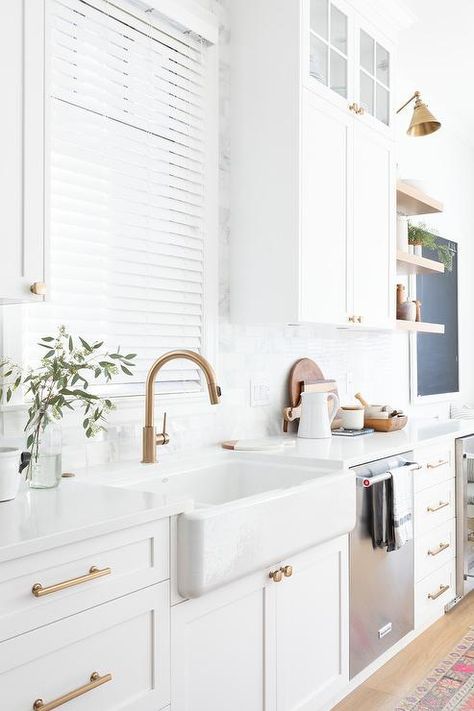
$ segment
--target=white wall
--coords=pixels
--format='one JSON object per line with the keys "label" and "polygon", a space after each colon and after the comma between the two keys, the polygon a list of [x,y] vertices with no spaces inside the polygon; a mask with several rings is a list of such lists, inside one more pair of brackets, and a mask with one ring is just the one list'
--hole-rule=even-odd
{"label": "white wall", "polygon": [[[201,0],[201,4],[218,13],[221,21],[220,122],[220,195],[219,200],[220,244],[219,248],[220,312],[220,336],[219,357],[216,366],[224,394],[221,406],[212,407],[206,403],[181,406],[169,405],[171,444],[160,453],[164,458],[176,450],[216,443],[225,439],[281,432],[281,409],[286,403],[286,380],[289,369],[296,359],[306,356],[315,359],[326,376],[337,379],[342,400],[348,401],[358,389],[372,402],[389,402],[395,406],[409,408],[408,337],[402,334],[339,331],[314,327],[284,327],[250,328],[236,327],[229,323],[228,252],[232,236],[228,186],[232,162],[229,141],[229,116],[231,109],[231,88],[229,84],[229,64],[231,60],[230,31],[225,10],[217,0]],[[472,149],[464,145],[445,129],[432,137],[418,140],[401,138],[399,163],[405,176],[427,178],[433,187],[433,193],[446,202],[447,212],[438,219],[441,232],[451,239],[458,239],[461,253],[460,276],[462,400],[474,402],[474,377],[469,366],[474,350],[474,328],[470,319],[470,304],[474,303],[468,265],[474,265],[472,242],[474,231],[474,211],[465,197],[474,194],[474,157]],[[65,429],[65,468],[118,459],[139,459],[142,418],[142,402],[121,403],[112,418],[108,434],[98,441],[85,441],[80,427],[68,425]],[[269,383],[271,404],[265,407],[250,408],[250,378],[263,379]],[[11,437],[17,433],[23,414],[14,413],[3,419],[4,434]],[[398,92],[402,99],[414,89],[409,62],[405,67]],[[417,408],[419,414],[447,414],[447,403],[441,403],[427,408]],[[406,32],[402,42],[402,51],[406,52],[415,45],[417,30]],[[409,122],[408,112],[399,120],[402,128]]]}

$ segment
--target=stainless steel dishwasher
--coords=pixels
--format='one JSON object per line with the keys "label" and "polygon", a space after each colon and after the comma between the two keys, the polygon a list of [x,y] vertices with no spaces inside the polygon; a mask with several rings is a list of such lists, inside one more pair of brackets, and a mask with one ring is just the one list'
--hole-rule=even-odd
{"label": "stainless steel dishwasher", "polygon": [[356,526],[350,535],[350,675],[351,679],[414,628],[414,562],[413,541],[409,541],[400,550],[389,552],[373,547],[371,531],[371,486],[390,476],[388,470],[414,460],[410,452],[395,457],[378,460],[353,469],[357,478],[356,504],[357,508]]}

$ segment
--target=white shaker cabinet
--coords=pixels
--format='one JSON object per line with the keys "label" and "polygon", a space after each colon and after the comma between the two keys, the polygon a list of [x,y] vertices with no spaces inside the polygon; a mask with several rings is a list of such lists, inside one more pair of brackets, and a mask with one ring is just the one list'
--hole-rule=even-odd
{"label": "white shaker cabinet", "polygon": [[[269,569],[198,598],[179,603],[171,609],[171,659],[172,675],[171,704],[173,711],[276,711],[318,711],[326,708],[348,682],[348,573],[347,540],[345,536],[294,556],[291,560],[278,562]],[[268,576],[276,571],[280,573],[278,583]]]}
{"label": "white shaker cabinet", "polygon": [[44,152],[44,0],[16,0],[3,3],[0,9],[0,79],[2,87],[2,128],[0,140],[0,185],[2,224],[2,255],[0,261],[0,303],[42,300],[43,296],[33,294],[29,287],[36,283],[35,290],[41,292],[45,281]]}
{"label": "white shaker cabinet", "polygon": [[[392,138],[390,96],[386,83],[394,61],[391,44],[374,39],[372,28],[373,64],[365,47],[362,51],[360,36],[369,37],[367,24],[351,3],[301,0],[290,3],[280,0],[243,0],[232,5],[233,49],[233,186],[232,190],[233,234],[231,249],[231,312],[234,321],[245,323],[325,323],[354,327],[391,327],[394,322],[394,249],[395,225],[394,144]],[[360,103],[367,94],[370,79],[375,103],[364,112]]]}

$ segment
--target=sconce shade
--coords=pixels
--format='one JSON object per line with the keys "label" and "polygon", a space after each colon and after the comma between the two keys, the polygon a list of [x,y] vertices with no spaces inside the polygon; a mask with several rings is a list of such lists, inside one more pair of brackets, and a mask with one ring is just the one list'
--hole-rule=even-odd
{"label": "sconce shade", "polygon": [[435,132],[441,127],[441,123],[437,120],[429,110],[426,104],[422,102],[418,96],[415,102],[415,104],[411,121],[408,129],[407,134],[414,137],[424,136]]}

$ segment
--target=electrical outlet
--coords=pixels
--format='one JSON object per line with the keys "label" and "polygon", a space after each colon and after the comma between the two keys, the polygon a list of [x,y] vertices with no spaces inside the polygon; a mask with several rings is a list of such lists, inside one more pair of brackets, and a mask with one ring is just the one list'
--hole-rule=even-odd
{"label": "electrical outlet", "polygon": [[257,379],[250,380],[250,403],[251,407],[260,407],[269,405],[271,401],[271,389],[270,382],[262,378]]}
{"label": "electrical outlet", "polygon": [[346,394],[349,394],[353,388],[353,374],[351,371],[347,371],[349,372],[346,372],[346,386],[345,391],[346,389]]}

